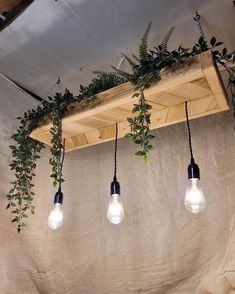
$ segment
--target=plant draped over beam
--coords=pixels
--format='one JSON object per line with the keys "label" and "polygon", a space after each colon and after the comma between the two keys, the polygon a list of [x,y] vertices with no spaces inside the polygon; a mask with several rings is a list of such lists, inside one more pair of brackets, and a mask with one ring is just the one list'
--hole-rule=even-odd
{"label": "plant draped over beam", "polygon": [[224,43],[218,42],[213,36],[208,44],[200,22],[200,17],[197,13],[194,20],[197,22],[200,33],[200,37],[198,41],[191,49],[180,46],[176,49],[169,51],[168,46],[169,41],[175,27],[171,28],[158,46],[155,46],[152,50],[148,49],[148,37],[151,26],[150,22],[140,42],[138,56],[132,54],[131,58],[124,54],[122,54],[130,66],[130,71],[126,72],[114,67],[114,72],[106,73],[100,71],[88,86],[80,86],[80,91],[79,95],[75,96],[66,89],[64,94],[58,93],[53,97],[49,97],[39,106],[35,109],[25,112],[23,116],[17,118],[20,122],[17,132],[12,137],[16,144],[10,146],[12,153],[12,160],[10,167],[13,171],[15,175],[15,180],[11,182],[12,187],[7,195],[8,203],[7,208],[11,208],[13,216],[12,222],[16,222],[18,233],[25,226],[24,217],[26,219],[28,211],[34,214],[35,207],[32,203],[34,197],[32,180],[35,175],[34,171],[36,167],[36,160],[40,158],[39,153],[45,145],[29,137],[32,130],[44,123],[46,119],[51,120],[53,125],[50,131],[52,136],[52,146],[51,150],[52,156],[49,161],[52,168],[51,176],[55,186],[64,182],[62,171],[64,152],[64,145],[62,139],[62,119],[72,105],[76,103],[85,103],[85,105],[89,105],[95,101],[97,94],[126,82],[129,81],[135,86],[133,97],[138,97],[138,102],[133,105],[134,118],[127,118],[131,128],[131,132],[125,136],[131,138],[133,142],[139,146],[141,150],[134,154],[141,157],[147,162],[149,157],[149,152],[154,148],[149,141],[155,137],[150,131],[151,115],[151,106],[146,99],[144,94],[144,90],[161,79],[161,71],[164,69],[169,69],[175,64],[183,62],[189,58],[208,50],[212,50],[215,61],[223,66],[229,75],[228,86],[230,90],[235,118],[235,70],[233,66],[235,62],[235,52],[229,53],[225,47],[220,52],[217,48]]}
{"label": "plant draped over beam", "polygon": [[229,53],[225,47],[221,52],[218,50],[213,50],[224,43],[220,42],[217,42],[216,38],[212,37],[208,46],[200,21],[200,17],[197,13],[194,19],[198,23],[199,29],[201,35],[197,43],[193,47],[192,49],[182,47],[181,44],[178,48],[171,51],[168,50],[168,44],[175,27],[171,27],[159,45],[155,46],[153,50],[149,50],[147,41],[151,26],[150,22],[143,36],[139,45],[139,56],[132,54],[132,57],[122,54],[130,65],[131,72],[126,72],[112,66],[112,67],[117,73],[135,86],[135,91],[139,91],[132,96],[135,97],[139,97],[139,103],[134,105],[132,112],[137,114],[134,118],[129,118],[127,119],[131,127],[131,132],[125,136],[131,138],[134,143],[140,145],[142,149],[134,154],[141,156],[148,162],[148,153],[155,148],[148,142],[155,137],[151,134],[149,126],[151,122],[151,107],[144,97],[144,90],[161,79],[161,71],[164,69],[170,69],[175,64],[183,62],[189,58],[206,51],[211,50],[216,61],[225,68],[229,75],[228,86],[230,89],[235,118],[235,70],[232,66],[235,62],[235,53]]}
{"label": "plant draped over beam", "polygon": [[9,146],[12,154],[12,161],[10,167],[15,176],[15,180],[10,183],[12,186],[7,195],[8,203],[6,209],[10,208],[13,215],[12,222],[17,222],[17,231],[20,232],[25,225],[24,218],[28,218],[27,211],[34,213],[35,208],[32,204],[35,193],[31,190],[34,186],[32,180],[35,175],[34,171],[36,167],[36,160],[40,158],[39,154],[42,148],[44,148],[44,144],[34,139],[30,138],[30,133],[48,119],[52,120],[53,126],[50,131],[52,135],[52,146],[51,150],[52,156],[49,162],[52,167],[52,176],[54,186],[64,181],[61,171],[62,167],[61,162],[62,147],[61,142],[61,120],[67,111],[69,106],[74,103],[82,103],[84,100],[87,106],[95,100],[95,95],[112,87],[117,86],[126,81],[113,73],[98,74],[93,80],[91,84],[85,87],[81,86],[79,95],[75,96],[66,89],[64,94],[57,93],[54,97],[50,97],[42,102],[42,104],[35,109],[29,110],[24,113],[23,117],[18,117],[19,122],[19,126],[15,134],[11,137],[16,143]]}

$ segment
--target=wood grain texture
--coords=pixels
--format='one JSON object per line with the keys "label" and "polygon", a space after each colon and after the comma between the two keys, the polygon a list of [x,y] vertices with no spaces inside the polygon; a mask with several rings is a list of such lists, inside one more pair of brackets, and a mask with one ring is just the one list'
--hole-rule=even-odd
{"label": "wood grain texture", "polygon": [[2,13],[11,11],[13,9],[23,1],[21,0],[0,0],[0,12]]}
{"label": "wood grain texture", "polygon": [[[184,103],[188,100],[189,110],[189,115],[191,119],[200,117],[229,109],[228,100],[216,66],[211,53],[209,51],[190,59],[190,60],[171,69],[162,71],[160,81],[145,90],[145,97],[152,106],[152,110],[151,129],[155,129],[184,121],[185,117]],[[63,121],[63,135],[66,140],[66,152],[113,140],[115,134],[114,129],[115,123],[118,123],[119,131],[119,138],[124,137],[130,130],[129,124],[126,120],[127,117],[133,117],[132,109],[134,104],[139,98],[132,98],[133,92],[133,87],[129,82],[99,94],[95,103],[89,106],[82,104],[71,106],[69,111]],[[49,132],[51,123],[40,127],[32,132],[31,137],[40,141],[50,146],[51,136]]]}

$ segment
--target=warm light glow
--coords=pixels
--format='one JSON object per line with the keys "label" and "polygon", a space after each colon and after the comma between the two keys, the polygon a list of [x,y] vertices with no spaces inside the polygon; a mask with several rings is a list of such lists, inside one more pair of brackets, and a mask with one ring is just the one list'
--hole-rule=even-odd
{"label": "warm light glow", "polygon": [[114,194],[111,196],[112,198],[110,201],[109,207],[108,210],[107,217],[110,222],[114,224],[118,224],[121,223],[124,218],[124,212],[122,203],[119,199],[120,196],[118,194]]}
{"label": "warm light glow", "polygon": [[59,228],[62,224],[63,220],[63,215],[61,205],[60,203],[56,203],[53,205],[55,205],[54,209],[51,212],[48,218],[48,227],[54,230]]}
{"label": "warm light glow", "polygon": [[203,192],[200,187],[198,179],[190,179],[189,182],[189,184],[186,191],[185,198],[185,208],[189,211],[195,214],[201,212],[205,207],[205,200]]}

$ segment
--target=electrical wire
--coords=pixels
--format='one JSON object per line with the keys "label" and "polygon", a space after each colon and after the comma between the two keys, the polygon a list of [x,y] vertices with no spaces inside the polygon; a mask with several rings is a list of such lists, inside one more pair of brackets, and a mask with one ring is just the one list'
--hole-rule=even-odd
{"label": "electrical wire", "polygon": [[118,125],[116,122],[115,127],[115,145],[114,160],[114,181],[116,181],[117,165],[117,146],[118,130]]}
{"label": "electrical wire", "polygon": [[188,108],[187,103],[188,103],[186,100],[185,105],[186,121],[187,125],[188,133],[189,146],[191,158],[191,160],[194,160],[192,148],[191,133],[189,121],[188,112]]}

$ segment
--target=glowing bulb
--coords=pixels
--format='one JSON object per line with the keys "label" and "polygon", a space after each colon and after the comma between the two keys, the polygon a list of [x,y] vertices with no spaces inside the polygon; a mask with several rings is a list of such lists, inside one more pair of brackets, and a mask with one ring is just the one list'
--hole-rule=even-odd
{"label": "glowing bulb", "polygon": [[61,205],[60,203],[56,203],[53,205],[55,205],[54,209],[51,212],[48,218],[48,227],[54,230],[58,229],[62,224],[63,220],[63,215]]}
{"label": "glowing bulb", "polygon": [[120,195],[118,194],[112,194],[112,199],[110,200],[109,209],[108,207],[107,217],[110,222],[114,224],[118,224],[121,223],[124,218],[124,212],[122,203],[119,199]]}
{"label": "glowing bulb", "polygon": [[185,208],[189,211],[195,214],[201,212],[205,207],[205,198],[202,189],[200,188],[199,181],[197,178],[193,178],[189,180],[189,184],[186,191],[185,198]]}

